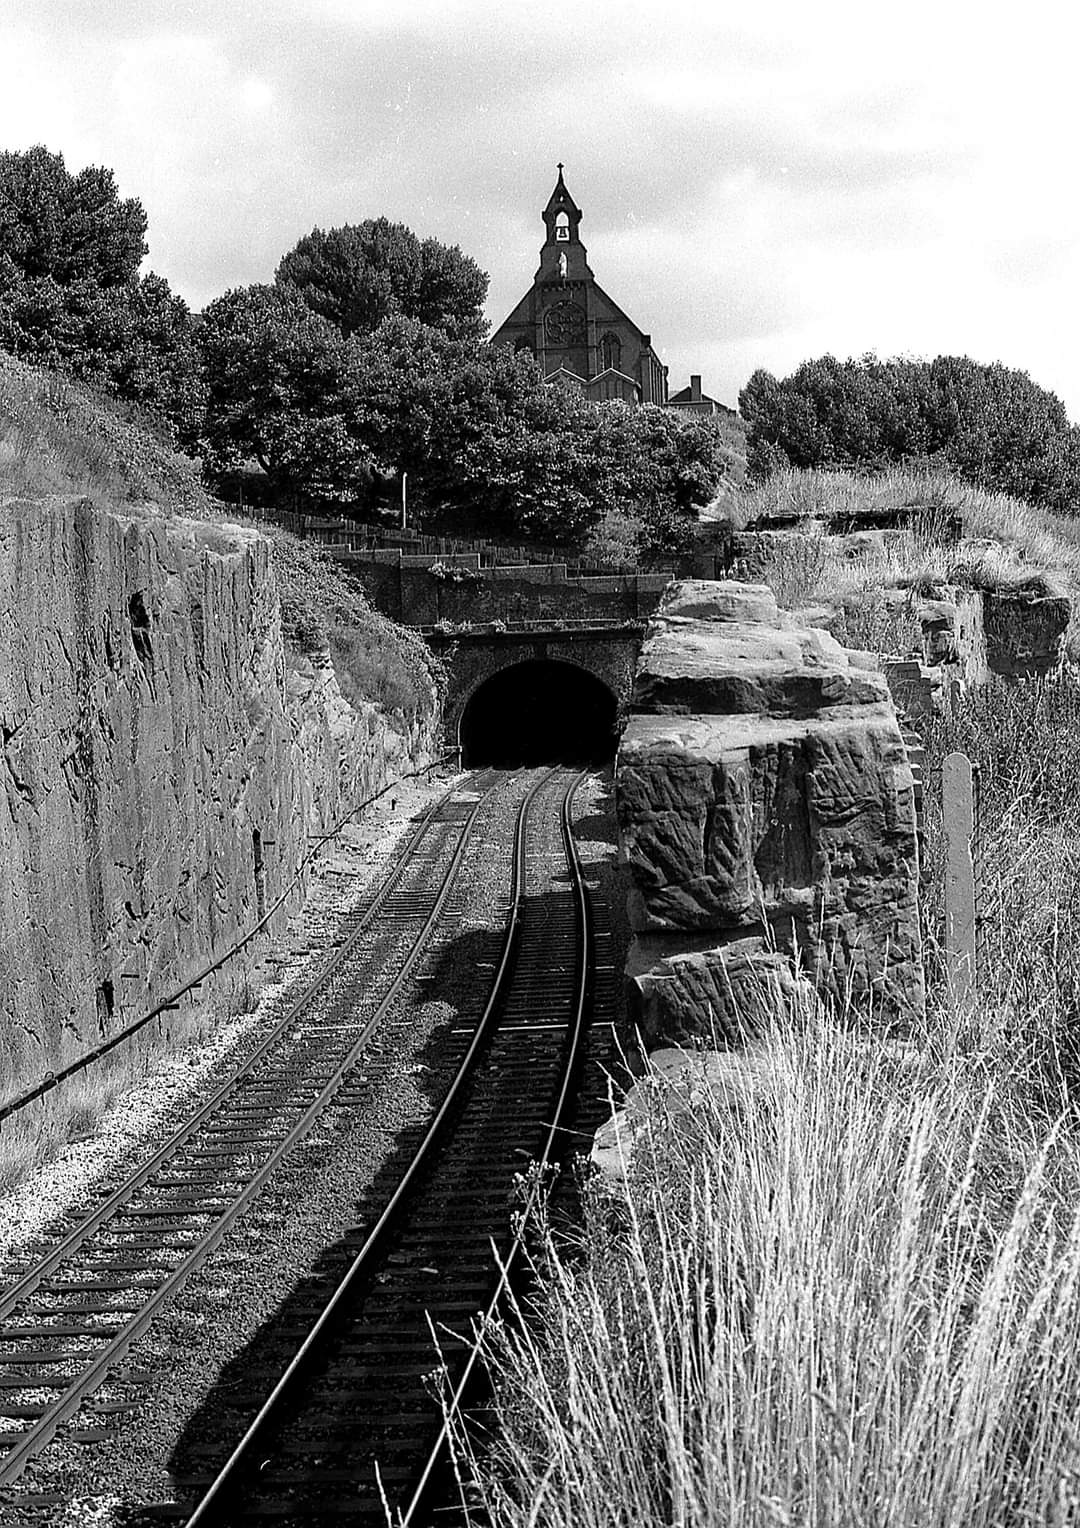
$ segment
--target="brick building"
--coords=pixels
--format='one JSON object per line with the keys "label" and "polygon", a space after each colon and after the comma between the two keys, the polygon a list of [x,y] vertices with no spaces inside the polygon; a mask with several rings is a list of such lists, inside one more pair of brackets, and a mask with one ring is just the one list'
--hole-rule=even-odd
{"label": "brick building", "polygon": [[723,414],[730,417],[736,417],[737,411],[705,394],[702,390],[700,374],[692,374],[689,386],[669,395],[668,406],[690,413],[708,415]]}
{"label": "brick building", "polygon": [[546,236],[532,287],[492,336],[492,343],[507,343],[532,352],[548,378],[579,387],[592,400],[622,399],[627,402],[664,404],[667,400],[667,370],[652,347],[650,335],[640,330],[596,282],[578,233],[582,214],[565,186],[560,163],[556,185],[543,214]]}

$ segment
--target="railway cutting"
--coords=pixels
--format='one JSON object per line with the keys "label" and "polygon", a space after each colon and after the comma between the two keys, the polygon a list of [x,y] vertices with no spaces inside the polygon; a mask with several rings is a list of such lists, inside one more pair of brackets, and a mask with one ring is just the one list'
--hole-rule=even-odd
{"label": "railway cutting", "polygon": [[385,1502],[417,1524],[446,1496],[445,1441],[430,1376],[442,1361],[443,1380],[465,1405],[475,1378],[475,1334],[494,1309],[516,1251],[512,1230],[526,1167],[560,1158],[573,1142],[574,1088],[587,1055],[598,994],[610,1002],[610,961],[574,846],[572,805],[580,774],[549,770],[469,775],[423,815],[382,884],[355,914],[337,949],[252,1052],[178,1130],[93,1208],[57,1227],[0,1297],[0,1486],[10,1507],[28,1522],[48,1522],[65,1499],[52,1456],[108,1443],[138,1424],[139,1398],[113,1379],[129,1377],[140,1340],[260,1199],[282,1181],[291,1153],[328,1122],[373,1110],[395,1025],[411,995],[429,990],[478,879],[499,884],[497,926],[485,933],[472,1002],[456,1006],[427,1079],[431,1117],[396,1134],[396,1181],[384,1173],[358,1198],[355,1221],[332,1248],[338,1277],[294,1302],[270,1360],[250,1365],[245,1383],[217,1395],[210,1428],[191,1427],[173,1457],[175,1499],[151,1511],[154,1522],[383,1522]]}

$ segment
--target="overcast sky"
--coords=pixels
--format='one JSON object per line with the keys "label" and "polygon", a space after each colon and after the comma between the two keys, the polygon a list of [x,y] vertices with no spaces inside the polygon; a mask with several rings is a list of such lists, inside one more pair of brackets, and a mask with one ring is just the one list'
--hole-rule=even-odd
{"label": "overcast sky", "polygon": [[799,4],[749,0],[543,0],[0,0],[0,149],[44,143],[76,170],[89,162],[113,168],[123,195],[140,197],[149,215],[149,265],[197,309],[229,287],[270,279],[279,258],[306,232],[382,214],[462,247],[491,275],[488,315],[497,325],[532,282],[557,159],[583,215],[581,235],[598,282],[652,338],[676,388],[700,371],[706,391],[730,403],[758,365],[782,375],[811,355],[963,353],[1024,368],[1080,418],[1080,354],[1075,317],[1080,260],[1078,32],[1066,0],[1000,4],[993,0],[800,0]]}

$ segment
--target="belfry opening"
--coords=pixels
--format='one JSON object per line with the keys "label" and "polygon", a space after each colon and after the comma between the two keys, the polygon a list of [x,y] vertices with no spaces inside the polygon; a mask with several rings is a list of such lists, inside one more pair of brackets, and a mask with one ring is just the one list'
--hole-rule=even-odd
{"label": "belfry opening", "polygon": [[512,664],[483,681],[467,702],[461,717],[459,732],[463,768],[486,766],[512,768],[561,763],[582,765],[606,761],[613,754],[616,740],[617,704],[615,695],[602,681],[577,665],[548,659],[538,659]]}

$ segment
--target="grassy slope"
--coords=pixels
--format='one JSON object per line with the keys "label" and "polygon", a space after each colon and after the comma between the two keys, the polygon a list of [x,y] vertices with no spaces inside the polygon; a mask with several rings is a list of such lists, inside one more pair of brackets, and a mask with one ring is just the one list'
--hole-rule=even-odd
{"label": "grassy slope", "polygon": [[[86,495],[104,512],[118,510],[170,517],[174,515],[223,523],[238,521],[202,488],[194,464],[113,404],[79,386],[0,354],[0,498]],[[329,644],[345,698],[378,704],[396,724],[430,711],[434,665],[423,642],[373,610],[328,557],[284,531],[258,526],[272,537],[285,636],[294,651],[306,652]]]}
{"label": "grassy slope", "polygon": [[[750,522],[797,521],[771,555],[765,576],[787,609],[829,603],[846,612],[833,631],[849,645],[899,653],[911,649],[918,628],[910,608],[883,605],[883,591],[900,589],[934,598],[951,586],[1033,595],[1068,595],[1074,608],[1069,652],[1080,652],[1080,519],[1032,507],[1011,497],[975,489],[944,473],[897,469],[875,476],[796,470],[778,474],[761,487],[739,489],[713,505],[702,533],[707,537],[709,524],[726,524],[738,530]],[[827,533],[830,522],[866,511],[903,517],[908,530],[854,556]]]}

